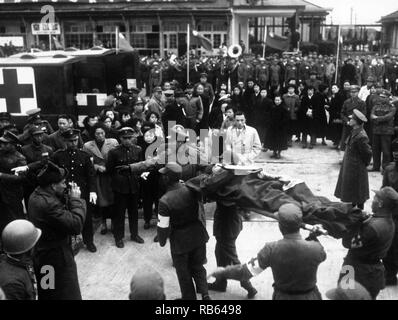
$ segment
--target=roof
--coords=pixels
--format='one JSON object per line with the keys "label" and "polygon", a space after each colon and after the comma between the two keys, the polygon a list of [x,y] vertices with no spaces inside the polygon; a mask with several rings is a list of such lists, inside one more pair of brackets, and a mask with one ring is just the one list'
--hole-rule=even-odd
{"label": "roof", "polygon": [[398,21],[398,10],[388,15],[381,17],[380,21],[383,22],[389,22]]}
{"label": "roof", "polygon": [[279,7],[297,7],[305,13],[325,13],[332,10],[331,8],[325,8],[314,4],[308,1],[302,0],[258,0],[248,1],[253,4],[249,4],[247,0],[233,0],[233,7],[259,7],[263,6],[266,7],[272,6]]}
{"label": "roof", "polygon": [[22,66],[27,65],[25,66],[40,65],[52,65],[54,66],[67,64],[76,62],[81,60],[83,58],[67,56],[58,53],[54,55],[50,56],[36,56],[36,54],[24,53],[19,54],[15,55],[5,58],[0,58],[0,67],[11,66]]}

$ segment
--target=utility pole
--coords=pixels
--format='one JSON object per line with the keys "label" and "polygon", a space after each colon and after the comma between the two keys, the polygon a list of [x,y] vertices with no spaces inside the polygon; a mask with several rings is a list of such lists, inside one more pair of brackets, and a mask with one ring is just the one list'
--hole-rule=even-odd
{"label": "utility pole", "polygon": [[353,7],[351,7],[350,10],[350,23],[352,26],[353,22]]}

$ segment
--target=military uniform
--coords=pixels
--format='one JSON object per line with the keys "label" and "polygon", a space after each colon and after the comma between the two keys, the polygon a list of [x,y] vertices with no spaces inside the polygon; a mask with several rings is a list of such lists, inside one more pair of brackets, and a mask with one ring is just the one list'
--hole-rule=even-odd
{"label": "military uniform", "polygon": [[60,199],[46,189],[38,187],[30,197],[28,210],[30,219],[34,225],[42,230],[42,235],[35,248],[33,258],[36,277],[39,284],[42,278],[47,274],[42,274],[42,267],[50,265],[54,268],[55,284],[54,289],[49,289],[45,290],[38,285],[38,296],[39,300],[81,300],[81,295],[78,280],[77,269],[71,245],[71,236],[81,233],[84,223],[86,212],[86,205],[84,199],[70,198],[65,203]]}
{"label": "military uniform", "polygon": [[36,176],[41,168],[45,163],[45,161],[51,157],[53,153],[52,148],[46,145],[42,144],[38,145],[32,143],[22,147],[21,152],[25,156],[27,164],[29,168],[26,184],[24,184],[24,195],[25,205],[27,208],[28,201],[30,196],[34,190],[37,186]]}
{"label": "military uniform", "polygon": [[[160,198],[158,213],[159,214],[158,233],[159,242],[162,247],[166,244],[167,237],[169,237],[171,253],[182,295],[182,299],[187,300],[196,300],[196,292],[207,295],[208,293],[206,274],[206,270],[203,265],[206,260],[206,243],[209,238],[204,223],[204,209],[200,197],[183,184],[177,183],[168,188],[167,192]],[[193,281],[195,282],[195,287]]]}
{"label": "military uniform", "polygon": [[[17,167],[26,165],[26,159],[22,154],[14,150],[10,152],[0,152],[0,228],[0,232],[10,221],[17,219],[23,219],[24,215],[22,202],[23,198],[23,184],[25,180],[24,176],[16,175],[10,170]],[[13,143],[6,137],[12,133],[6,132],[2,139],[7,138],[2,142]],[[13,134],[13,137],[17,138]]]}
{"label": "military uniform", "polygon": [[[348,253],[344,260],[343,266],[348,266],[354,268],[354,274],[355,280],[364,286],[368,291],[373,299],[376,299],[379,291],[385,287],[384,268],[381,259],[385,257],[393,239],[395,229],[393,220],[389,212],[382,211],[374,214],[369,221],[365,221],[358,231],[353,235],[343,238],[343,246],[349,249]],[[345,272],[339,275],[341,280],[344,277]]]}
{"label": "military uniform", "polygon": [[344,151],[346,146],[345,142],[351,131],[351,127],[347,125],[349,121],[349,116],[352,115],[354,109],[358,109],[361,113],[366,114],[366,103],[356,96],[355,98],[350,98],[345,101],[342,107],[341,112],[341,118],[343,122],[343,129],[342,136],[340,144],[340,149]]}
{"label": "military uniform", "polygon": [[0,258],[0,287],[4,292],[6,296],[7,300],[35,300],[36,298],[35,278],[33,268],[31,264],[27,262],[22,261],[9,257],[11,256],[2,255]]}
{"label": "military uniform", "polygon": [[68,170],[68,174],[66,178],[67,183],[74,182],[81,188],[81,198],[85,200],[87,204],[87,212],[82,234],[84,243],[89,244],[93,244],[93,230],[91,208],[89,208],[89,198],[90,192],[96,192],[95,177],[95,170],[89,154],[81,150],[76,150],[67,149],[63,150],[59,150],[53,154],[52,160],[55,164]]}
{"label": "military uniform", "polygon": [[[395,225],[395,232],[393,240],[385,258],[383,258],[383,262],[385,269],[385,274],[386,284],[397,284],[398,262],[398,216],[394,215],[393,218]],[[392,163],[386,167],[384,172],[383,179],[382,187],[390,186],[396,191],[398,192],[398,166],[396,162]]]}
{"label": "military uniform", "polygon": [[115,212],[112,218],[114,238],[116,242],[123,240],[125,233],[125,216],[126,208],[128,211],[128,216],[131,238],[138,236],[138,202],[140,186],[139,185],[139,176],[130,172],[120,172],[117,167],[122,166],[126,166],[143,160],[142,149],[136,145],[129,147],[122,145],[120,145],[108,152],[107,171],[111,176],[111,186],[114,193]]}

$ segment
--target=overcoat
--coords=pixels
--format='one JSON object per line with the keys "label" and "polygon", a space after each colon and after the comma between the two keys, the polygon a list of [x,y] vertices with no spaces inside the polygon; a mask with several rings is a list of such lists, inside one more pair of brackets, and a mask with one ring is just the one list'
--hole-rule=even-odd
{"label": "overcoat", "polygon": [[352,130],[351,134],[346,141],[347,147],[339,175],[334,195],[342,201],[345,202],[356,203],[360,204],[369,199],[369,187],[367,167],[369,165],[372,155],[372,151],[369,142],[368,136],[363,128],[362,128]]}

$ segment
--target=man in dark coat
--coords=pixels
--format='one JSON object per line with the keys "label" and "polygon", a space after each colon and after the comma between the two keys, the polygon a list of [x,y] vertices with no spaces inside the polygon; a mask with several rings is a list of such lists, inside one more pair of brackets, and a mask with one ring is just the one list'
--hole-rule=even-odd
{"label": "man in dark coat", "polygon": [[[38,300],[81,300],[81,296],[76,265],[71,244],[71,236],[80,234],[82,231],[86,214],[86,204],[84,200],[80,198],[81,193],[79,188],[74,182],[70,187],[69,195],[65,197],[66,183],[66,179],[67,173],[65,169],[60,168],[50,161],[48,163],[37,176],[39,187],[34,191],[29,200],[28,214],[30,219],[34,225],[42,230],[42,236],[35,247],[33,259],[37,282],[41,284],[38,288]],[[48,287],[43,287],[42,283],[48,283]],[[49,277],[54,277],[52,281],[48,281]]]}
{"label": "man in dark coat", "polygon": [[124,127],[119,130],[119,134],[121,141],[121,145],[109,151],[106,168],[108,173],[111,174],[112,180],[111,184],[114,195],[115,211],[112,218],[113,230],[116,245],[119,249],[124,247],[123,239],[125,234],[125,212],[128,211],[130,235],[131,240],[141,244],[145,242],[138,234],[138,201],[140,188],[139,185],[139,176],[129,171],[129,165],[143,160],[142,149],[134,143],[134,130],[129,127]]}
{"label": "man in dark coat", "polygon": [[5,255],[0,255],[0,287],[4,292],[7,300],[36,300],[35,279],[31,256],[32,250],[41,236],[41,230],[37,228],[30,222],[23,219],[19,219],[11,222],[6,226],[2,234],[2,242]]}
{"label": "man in dark coat", "polygon": [[350,57],[349,59],[347,59],[341,69],[341,77],[340,75],[341,84],[342,86],[345,81],[349,81],[352,84],[357,84],[356,71],[356,69],[354,65],[353,66],[353,61]]}
{"label": "man in dark coat", "polygon": [[24,215],[22,202],[23,198],[23,183],[25,178],[23,176],[15,175],[12,169],[22,166],[26,166],[26,160],[24,156],[16,150],[16,146],[20,143],[17,137],[7,130],[0,139],[0,232],[10,222],[15,219],[23,219]]}
{"label": "man in dark coat", "polygon": [[344,280],[345,277],[353,276],[355,280],[364,286],[375,300],[378,294],[385,286],[384,266],[381,261],[386,255],[392,242],[395,232],[395,228],[392,216],[396,212],[398,201],[398,194],[392,187],[386,187],[376,192],[372,205],[373,215],[362,223],[358,229],[343,238],[343,246],[349,249],[348,253],[344,260],[343,267],[339,280]]}
{"label": "man in dark coat", "polygon": [[323,137],[325,132],[326,126],[325,102],[324,97],[319,93],[315,93],[314,87],[310,86],[307,89],[307,95],[304,95],[302,99],[298,114],[301,125],[301,129],[303,133],[302,143],[304,148],[308,147],[307,146],[307,136],[310,135],[311,139],[309,148],[312,149],[316,144],[317,137]]}
{"label": "man in dark coat", "polygon": [[167,90],[164,92],[166,99],[165,109],[162,118],[162,123],[165,133],[166,131],[166,135],[168,134],[168,130],[172,127],[169,128],[169,122],[174,122],[174,124],[172,125],[178,124],[184,126],[185,126],[185,124],[186,120],[184,115],[182,106],[178,104],[175,98],[174,91],[175,90]]}
{"label": "man in dark coat", "polygon": [[87,205],[85,224],[83,228],[83,241],[90,252],[96,252],[96,248],[94,244],[92,217],[92,208],[89,203],[95,204],[97,199],[95,179],[95,172],[93,164],[89,154],[84,151],[78,149],[79,139],[79,130],[71,129],[62,134],[66,144],[66,149],[60,150],[54,153],[52,160],[55,164],[66,169],[68,172],[66,179],[68,184],[73,182],[77,184],[81,191],[81,196],[85,201]]}
{"label": "man in dark coat", "polygon": [[343,91],[336,85],[338,84],[333,84],[331,89],[332,93],[328,106],[328,111],[330,116],[328,128],[327,138],[333,141],[333,146],[337,149],[341,139],[342,129],[343,122],[341,118],[341,110],[345,100],[345,96]]}
{"label": "man in dark coat", "polygon": [[364,204],[369,197],[369,190],[368,173],[366,168],[370,163],[372,152],[367,135],[363,128],[363,125],[367,120],[363,113],[355,109],[350,117],[349,125],[352,127],[352,131],[347,141],[347,147],[339,175],[334,195],[342,201],[345,202],[349,202],[361,209],[364,209]]}
{"label": "man in dark coat", "polygon": [[[391,245],[383,262],[385,269],[385,275],[386,285],[397,285],[398,261],[398,216],[396,213],[393,217],[395,228],[395,234]],[[394,162],[393,162],[387,166],[384,172],[383,179],[382,188],[387,186],[391,187],[398,192],[398,141],[397,139],[392,142],[392,150]]]}
{"label": "man in dark coat", "polygon": [[178,181],[181,179],[182,167],[176,163],[170,162],[165,167],[159,170],[162,175],[162,180],[167,191],[161,198],[159,202],[158,217],[158,234],[159,244],[163,247],[166,243],[168,237],[170,240],[170,245],[171,253],[178,279],[183,300],[196,300],[196,292],[202,294],[203,300],[210,300],[208,293],[206,270],[203,266],[206,260],[206,244],[209,238],[205,226],[205,220],[203,203],[200,195],[189,189]]}
{"label": "man in dark coat", "polygon": [[[63,115],[59,115],[57,120],[58,130],[48,136],[44,141],[44,143],[52,148],[54,152],[60,149],[65,149],[66,147],[65,139],[62,136],[63,133],[71,129],[72,129],[69,120],[71,119],[69,115],[61,114]],[[83,141],[80,135],[79,134],[79,139],[78,148],[81,148],[83,145]]]}

